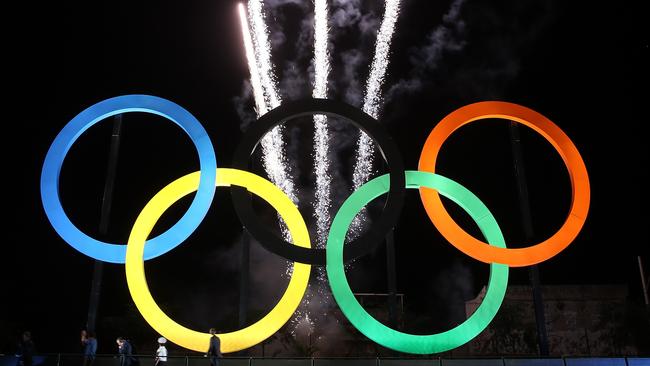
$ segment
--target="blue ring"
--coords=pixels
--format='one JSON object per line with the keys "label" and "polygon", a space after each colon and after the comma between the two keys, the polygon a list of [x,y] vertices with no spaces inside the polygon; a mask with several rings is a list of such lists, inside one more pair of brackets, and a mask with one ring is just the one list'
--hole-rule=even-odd
{"label": "blue ring", "polygon": [[189,208],[180,220],[165,232],[158,236],[147,241],[144,253],[145,260],[157,257],[176,247],[194,232],[207,213],[215,193],[216,170],[217,166],[215,153],[209,136],[199,121],[184,108],[166,99],[147,95],[125,95],[104,100],[87,108],[72,119],[58,134],[47,153],[41,174],[41,198],[45,212],[50,222],[59,235],[74,248],[86,255],[101,261],[125,264],[126,245],[106,243],[92,238],[83,233],[69,220],[62,207],[59,195],[59,176],[64,159],[72,145],[85,130],[108,117],[129,112],[145,112],[161,116],[177,124],[189,135],[198,152],[200,164],[200,180],[197,192]]}

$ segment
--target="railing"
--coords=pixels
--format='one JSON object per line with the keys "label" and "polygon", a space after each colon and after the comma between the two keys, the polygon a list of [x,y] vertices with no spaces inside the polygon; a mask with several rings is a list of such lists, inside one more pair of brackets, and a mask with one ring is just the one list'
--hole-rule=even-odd
{"label": "railing", "polygon": [[[391,358],[386,357],[378,358],[269,358],[247,357],[226,357],[220,360],[220,366],[383,366],[650,366],[650,357],[569,357],[547,358],[477,358],[457,359],[437,358],[425,359]],[[33,366],[83,366],[83,356],[79,354],[43,354],[33,356]],[[204,357],[196,356],[168,356],[167,366],[210,366],[209,359]],[[97,355],[91,366],[120,366],[120,357],[117,355]],[[21,366],[16,355],[0,355],[0,366]],[[132,366],[154,366],[154,357],[150,355],[136,355],[137,362]]]}

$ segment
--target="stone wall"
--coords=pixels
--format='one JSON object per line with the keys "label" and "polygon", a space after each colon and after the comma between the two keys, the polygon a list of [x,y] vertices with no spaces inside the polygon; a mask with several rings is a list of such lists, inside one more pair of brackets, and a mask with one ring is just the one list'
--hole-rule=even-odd
{"label": "stone wall", "polygon": [[[543,286],[542,290],[550,354],[557,356],[569,355],[574,356],[587,355],[596,356],[619,355],[639,355],[639,336],[634,328],[636,320],[627,300],[628,294],[626,286],[609,285],[605,286],[582,286]],[[490,326],[459,352],[468,355],[506,355],[527,356],[538,355],[537,336],[532,291],[529,286],[509,286],[503,304]],[[466,316],[471,315],[480,304],[485,294],[485,287],[474,300],[466,302]],[[641,328],[645,324],[636,324]]]}

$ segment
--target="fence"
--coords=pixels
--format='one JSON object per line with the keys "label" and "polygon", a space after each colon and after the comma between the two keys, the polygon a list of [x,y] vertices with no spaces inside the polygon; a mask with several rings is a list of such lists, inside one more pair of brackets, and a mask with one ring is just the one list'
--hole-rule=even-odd
{"label": "fence", "polygon": [[[650,357],[623,357],[601,358],[591,357],[533,358],[452,359],[439,358],[427,359],[384,358],[272,358],[226,357],[221,360],[221,366],[650,366]],[[33,356],[33,366],[83,366],[83,357],[78,354],[44,354]],[[188,356],[169,356],[167,366],[209,366],[209,361],[206,357]],[[98,355],[92,366],[120,366],[119,355]],[[11,355],[0,355],[0,366],[18,366],[18,357]],[[139,366],[154,366],[154,357],[150,355],[137,356]]]}

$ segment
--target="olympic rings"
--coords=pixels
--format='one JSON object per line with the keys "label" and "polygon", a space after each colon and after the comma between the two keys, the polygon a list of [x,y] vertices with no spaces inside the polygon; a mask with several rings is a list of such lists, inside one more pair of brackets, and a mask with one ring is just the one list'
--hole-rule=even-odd
{"label": "olympic rings", "polygon": [[[346,279],[343,257],[344,240],[351,222],[359,211],[372,200],[386,192],[387,176],[383,175],[372,180],[360,187],[342,205],[332,223],[326,245],[327,255],[327,263],[326,267],[329,284],[335,299],[344,314],[357,329],[369,338],[384,346],[398,351],[419,354],[428,354],[442,352],[461,346],[472,339],[487,327],[496,314],[503,300],[507,288],[508,274],[508,265],[492,263],[487,291],[484,300],[472,315],[464,322],[452,329],[441,333],[430,335],[416,335],[404,333],[385,326],[366,312],[356,299]],[[462,207],[473,219],[489,242],[494,246],[505,248],[505,241],[496,221],[486,206],[471,192],[456,182],[435,174],[418,171],[406,171],[406,180],[407,188],[425,187],[436,190]]]}
{"label": "olympic rings", "polygon": [[[246,133],[236,151],[233,165],[238,169],[217,168],[215,155],[209,137],[199,122],[183,108],[165,99],[144,95],[126,95],[105,100],[86,109],[70,121],[55,139],[46,156],[41,177],[41,196],[47,217],[59,235],[74,248],[98,260],[125,264],[128,287],[135,304],[147,322],[162,335],[183,347],[202,352],[207,349],[210,335],[185,328],[167,316],[156,303],[149,291],[144,270],[144,261],[167,252],[180,244],[198,227],[210,206],[216,186],[231,186],[234,207],[243,224],[267,249],[295,262],[289,284],[278,304],[261,320],[243,329],[220,335],[223,352],[233,352],[253,346],[272,335],[291,317],[305,293],[312,264],[325,264],[332,292],[340,308],[354,326],[377,343],[402,352],[425,354],[446,351],[466,343],[487,327],[496,314],[505,295],[509,266],[525,266],[546,260],[567,247],[582,228],[589,208],[590,192],[587,171],[579,153],[569,138],[554,124],[539,113],[515,104],[502,102],[481,102],[462,107],[444,118],[433,130],[427,139],[420,157],[420,171],[404,171],[400,154],[392,140],[370,116],[347,105],[327,100],[315,99],[285,104],[267,113]],[[57,193],[61,166],[70,147],[85,130],[103,119],[117,114],[136,111],[157,114],[178,123],[190,137],[198,150],[201,170],[178,179],[156,194],[138,216],[126,246],[106,243],[90,238],[75,227],[64,213]],[[431,335],[412,335],[388,328],[369,315],[356,300],[345,278],[344,263],[374,249],[397,221],[407,188],[418,188],[428,216],[444,237],[460,250],[474,258],[490,264],[491,274],[485,299],[476,311],[463,323],[448,331]],[[545,241],[527,248],[508,249],[494,217],[476,196],[458,183],[434,173],[437,154],[446,138],[462,125],[484,118],[504,118],[527,125],[544,136],[560,154],[569,171],[574,199],[567,219],[561,230]],[[324,114],[346,118],[374,138],[388,164],[389,174],[371,180],[348,197],[333,220],[325,251],[311,249],[308,232],[300,212],[280,189],[265,179],[245,171],[251,153],[263,135],[278,124],[296,116]],[[385,192],[389,193],[382,215],[369,233],[344,248],[344,240],[351,221],[364,205]],[[247,191],[256,194],[273,206],[286,223],[295,245],[278,238],[256,221]],[[177,199],[197,191],[188,211],[172,228],[154,239],[145,241],[159,218]],[[435,189],[458,204],[473,218],[490,244],[475,239],[458,227],[445,210]]]}
{"label": "olympic rings", "polygon": [[458,109],[447,116],[437,124],[426,140],[420,157],[419,170],[424,171],[435,172],[436,159],[443,142],[457,129],[464,125],[481,119],[492,118],[502,118],[521,123],[535,130],[551,143],[561,156],[568,170],[571,182],[573,196],[570,211],[565,222],[558,232],[543,242],[526,248],[503,248],[495,247],[474,238],[457,225],[444,208],[439,195],[434,191],[424,188],[420,189],[421,198],[428,215],[438,230],[453,245],[464,253],[478,260],[488,263],[496,262],[513,266],[525,266],[539,263],[557,254],[569,245],[579,233],[586,219],[590,202],[590,186],[586,167],[576,147],[564,132],[546,117],[528,108],[513,103],[491,101],[471,104]]}
{"label": "olympic rings", "polygon": [[[168,185],[151,199],[137,218],[130,235],[126,252],[126,273],[129,290],[138,309],[147,322],[158,332],[169,340],[183,347],[204,353],[208,348],[211,334],[198,332],[184,327],[167,316],[156,303],[148,288],[144,271],[143,251],[147,237],[164,211],[183,196],[196,191],[202,172],[195,172],[180,178]],[[307,287],[311,266],[307,264],[295,263],[288,287],[277,305],[265,316],[257,322],[243,329],[218,335],[221,341],[222,352],[233,352],[254,346],[269,337],[288,321],[300,303]],[[265,200],[275,208],[286,223],[292,238],[299,247],[310,247],[309,234],[301,214],[290,199],[276,186],[265,179],[251,173],[239,170],[220,168],[217,173],[216,186],[238,185],[247,189]]]}
{"label": "olympic rings", "polygon": [[[347,104],[326,99],[309,99],[285,103],[265,114],[247,131],[236,150],[233,161],[233,168],[247,170],[250,157],[256,146],[268,131],[284,121],[305,115],[322,114],[345,118],[374,139],[387,164],[390,175],[390,187],[388,197],[381,216],[373,225],[375,229],[369,231],[346,245],[345,260],[348,261],[368,253],[378,246],[396,223],[403,205],[405,190],[404,168],[399,151],[393,141],[372,117]],[[241,221],[248,231],[254,237],[268,250],[295,262],[324,265],[326,261],[324,249],[298,247],[287,242],[272,233],[258,219],[252,207],[249,197],[243,189],[233,189],[231,193],[235,209]]]}
{"label": "olympic rings", "polygon": [[189,112],[173,102],[158,97],[146,95],[124,95],[105,100],[89,107],[73,118],[58,134],[47,153],[42,170],[40,187],[43,206],[50,223],[61,237],[74,248],[86,255],[102,261],[114,263],[125,263],[126,246],[106,243],[87,236],[76,227],[65,214],[59,198],[59,176],[64,159],[71,146],[85,130],[106,118],[126,112],[143,112],[155,114],[167,118],[181,127],[191,138],[198,152],[200,162],[201,176],[197,193],[188,210],[179,221],[161,235],[147,242],[144,258],[151,259],[167,252],[183,242],[200,224],[209,208],[215,192],[216,159],[211,141],[202,125]]}

